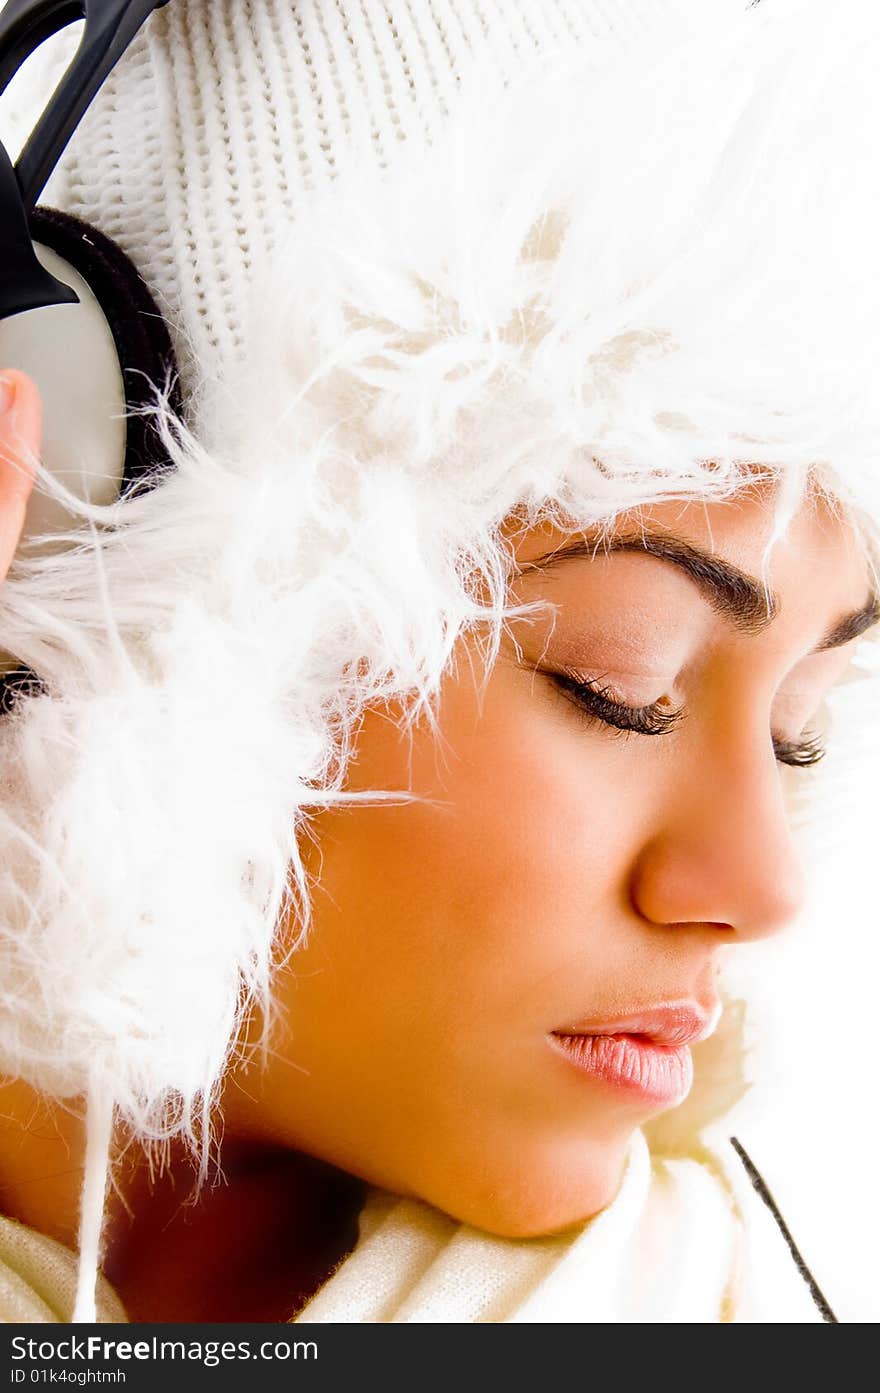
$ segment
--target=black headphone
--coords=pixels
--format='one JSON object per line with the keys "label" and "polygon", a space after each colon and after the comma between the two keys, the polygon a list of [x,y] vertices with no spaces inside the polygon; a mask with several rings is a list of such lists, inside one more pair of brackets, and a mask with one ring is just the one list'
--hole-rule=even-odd
{"label": "black headphone", "polygon": [[[75,21],[86,20],[77,50],[14,164],[0,140],[0,367],[20,367],[37,381],[43,405],[42,464],[78,496],[108,504],[136,487],[139,491],[157,481],[170,463],[146,407],[154,398],[154,384],[162,387],[170,407],[179,415],[183,409],[175,353],[160,309],[133,263],[109,237],[67,212],[35,206],[61,155],[98,90],[151,13],[169,0],[8,0],[0,12],[0,96],[22,66],[43,42]],[[35,492],[29,503],[22,537],[65,528],[57,503]],[[0,711],[8,711],[15,692],[34,688],[35,674],[20,667],[0,677]]]}

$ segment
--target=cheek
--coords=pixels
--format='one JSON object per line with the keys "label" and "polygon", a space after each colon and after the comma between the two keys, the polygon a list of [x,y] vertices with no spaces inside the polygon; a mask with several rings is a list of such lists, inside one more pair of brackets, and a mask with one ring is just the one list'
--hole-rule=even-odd
{"label": "cheek", "polygon": [[638,831],[634,823],[638,791],[620,780],[620,745],[587,732],[573,712],[521,675],[499,667],[491,678],[479,708],[468,689],[451,688],[444,694],[446,753],[440,779],[435,775],[433,753],[426,747],[416,762],[417,787],[428,786],[440,802],[412,824],[412,856],[426,856],[443,895],[439,910],[447,932],[459,938],[460,960],[468,963],[468,978],[456,987],[485,1011],[492,1000],[510,1016],[533,1022],[554,1011],[554,999],[567,999],[573,966],[583,978],[586,952],[594,972],[601,972],[610,914],[619,917]]}
{"label": "cheek", "polygon": [[441,694],[441,736],[427,727],[402,737],[393,722],[370,712],[362,725],[349,784],[351,790],[410,788],[426,801],[325,814],[317,827],[321,856],[315,860],[317,925],[312,965],[324,974],[323,991],[337,998],[327,1015],[369,1017],[371,1033],[397,1034],[413,1025],[468,1042],[503,1027],[508,1035],[550,1029],[570,1012],[573,981],[586,987],[613,967],[617,946],[609,927],[627,910],[628,874],[639,832],[633,821],[643,802],[620,772],[621,743],[583,730],[576,714],[501,666],[494,671],[480,702],[471,684],[449,681]]}
{"label": "cheek", "polygon": [[441,695],[441,738],[427,727],[402,737],[393,722],[370,712],[362,723],[348,785],[351,790],[410,788],[427,802],[329,812],[316,819],[316,850],[311,859],[315,917],[310,944],[295,955],[288,1050],[307,1073],[314,1130],[300,1142],[392,1189],[420,1194],[451,1212],[486,1226],[523,1232],[572,1221],[607,1202],[627,1130],[599,1101],[553,1087],[544,1036],[616,970],[613,924],[625,892],[632,800],[612,777],[616,742],[584,739],[576,721],[509,671],[497,669],[480,699],[470,684],[449,682]]}

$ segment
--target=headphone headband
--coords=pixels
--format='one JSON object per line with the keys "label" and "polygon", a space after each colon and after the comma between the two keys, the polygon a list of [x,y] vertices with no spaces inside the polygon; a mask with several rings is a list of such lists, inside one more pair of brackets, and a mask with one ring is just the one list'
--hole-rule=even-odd
{"label": "headphone headband", "polygon": [[0,96],[24,63],[45,40],[77,20],[85,19],[83,36],[71,62],[21,152],[14,168],[0,141],[0,320],[29,309],[55,304],[79,302],[75,292],[41,266],[33,251],[29,222],[34,206],[82,117],[105,80],[151,13],[169,0],[9,0],[0,14]]}

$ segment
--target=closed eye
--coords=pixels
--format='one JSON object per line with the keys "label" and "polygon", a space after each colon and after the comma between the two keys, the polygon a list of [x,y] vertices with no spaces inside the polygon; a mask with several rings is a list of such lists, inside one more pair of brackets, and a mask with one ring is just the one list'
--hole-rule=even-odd
{"label": "closed eye", "polygon": [[589,715],[607,725],[625,731],[643,735],[663,735],[675,727],[683,717],[683,710],[671,708],[664,700],[643,706],[629,706],[613,698],[608,687],[602,685],[601,680],[594,682],[586,682],[563,673],[551,673],[552,678],[562,691]]}
{"label": "closed eye", "polygon": [[[548,674],[559,689],[589,717],[617,730],[642,735],[658,736],[668,733],[680,723],[685,714],[683,708],[673,708],[666,699],[643,706],[630,706],[614,698],[609,687],[603,684],[601,679],[589,682],[565,673],[554,672]],[[789,740],[776,736],[771,737],[775,758],[780,764],[797,768],[813,767],[827,752],[817,736],[808,735],[799,740]]]}
{"label": "closed eye", "polygon": [[797,768],[810,767],[818,763],[826,755],[826,750],[817,736],[807,736],[799,741],[786,741],[774,736],[773,743],[774,753],[779,762],[788,766]]}

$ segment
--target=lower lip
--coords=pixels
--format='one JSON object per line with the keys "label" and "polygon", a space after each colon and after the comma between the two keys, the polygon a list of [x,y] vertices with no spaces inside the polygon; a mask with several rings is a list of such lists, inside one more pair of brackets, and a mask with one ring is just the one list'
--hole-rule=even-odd
{"label": "lower lip", "polygon": [[663,1045],[645,1037],[622,1034],[606,1036],[563,1035],[554,1033],[550,1037],[551,1041],[580,1071],[613,1086],[618,1090],[639,1100],[663,1107],[673,1107],[682,1102],[690,1091],[693,1081],[693,1064],[690,1049],[684,1045]]}

